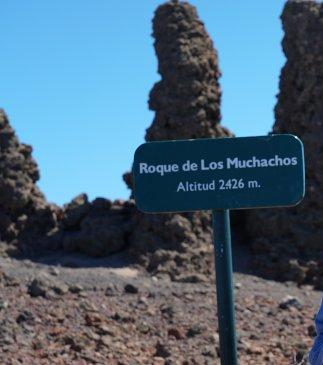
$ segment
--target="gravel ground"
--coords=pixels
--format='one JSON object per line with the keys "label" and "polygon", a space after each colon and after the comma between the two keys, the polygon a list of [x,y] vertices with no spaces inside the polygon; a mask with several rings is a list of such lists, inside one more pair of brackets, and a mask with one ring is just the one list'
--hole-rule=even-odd
{"label": "gravel ground", "polygon": [[[83,365],[88,364],[116,364],[120,365],[145,364],[220,364],[215,301],[216,296],[214,283],[174,283],[164,278],[151,277],[117,257],[97,260],[75,255],[68,256],[57,254],[34,261],[0,258],[0,364],[16,364],[32,365],[53,364]],[[308,286],[298,287],[293,283],[279,283],[262,279],[251,275],[235,273],[236,308],[239,360],[241,364],[297,364],[312,345],[314,333],[313,318],[322,294]]]}

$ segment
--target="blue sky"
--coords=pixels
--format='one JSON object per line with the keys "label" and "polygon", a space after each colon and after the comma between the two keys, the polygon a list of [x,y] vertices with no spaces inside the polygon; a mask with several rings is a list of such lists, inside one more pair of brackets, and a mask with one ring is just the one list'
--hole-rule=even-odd
{"label": "blue sky", "polygon": [[[0,35],[1,45],[0,72],[0,107],[5,109],[21,141],[33,145],[35,158],[41,170],[40,186],[49,200],[59,204],[65,203],[81,192],[87,192],[91,200],[100,195],[112,199],[129,197],[129,193],[120,176],[131,167],[134,150],[143,142],[145,130],[152,122],[153,114],[147,107],[148,92],[159,78],[151,33],[151,22],[155,8],[164,1],[155,0],[125,1],[89,0],[57,0],[53,1],[33,0],[2,0],[0,5],[1,19]],[[283,0],[268,1],[250,0],[241,1],[225,0],[192,0],[218,50],[222,74],[221,83],[223,92],[222,107],[222,124],[230,128],[238,136],[267,134],[274,122],[273,109],[276,102],[280,70],[285,61],[281,49],[282,30],[279,17],[284,4]]]}

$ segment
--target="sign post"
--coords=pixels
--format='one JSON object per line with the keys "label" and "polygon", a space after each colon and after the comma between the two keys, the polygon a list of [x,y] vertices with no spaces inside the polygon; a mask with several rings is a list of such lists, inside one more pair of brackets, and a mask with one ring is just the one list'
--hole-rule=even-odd
{"label": "sign post", "polygon": [[271,136],[232,138],[185,140],[146,143],[138,147],[135,153],[133,169],[136,205],[142,211],[148,213],[178,212],[212,210],[214,237],[218,315],[221,362],[222,365],[237,365],[237,354],[235,324],[230,223],[229,210],[291,206],[298,204],[304,196],[305,189],[304,154],[302,142],[294,135],[269,135]]}
{"label": "sign post", "polygon": [[222,364],[229,365],[237,365],[237,350],[236,341],[235,318],[233,284],[233,276],[232,263],[230,221],[229,210],[213,210],[212,214],[214,237],[216,276],[217,302],[218,310],[218,319],[220,348],[220,352]]}

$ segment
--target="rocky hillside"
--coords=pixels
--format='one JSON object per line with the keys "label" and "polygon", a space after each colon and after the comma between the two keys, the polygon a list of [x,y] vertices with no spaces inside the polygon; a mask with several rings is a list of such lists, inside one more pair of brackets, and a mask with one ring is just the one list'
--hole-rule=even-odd
{"label": "rocky hillside", "polygon": [[[107,365],[213,365],[220,364],[215,287],[214,283],[173,283],[166,277],[153,277],[133,267],[123,266],[122,257],[106,259],[90,259],[84,256],[58,254],[40,258],[37,263],[26,260],[0,259],[0,363],[6,365],[54,365]],[[316,292],[309,286],[298,287],[290,282],[284,284],[236,273],[235,282],[239,365],[274,365],[301,364],[313,341],[314,332],[313,317],[319,303],[320,293]]]}

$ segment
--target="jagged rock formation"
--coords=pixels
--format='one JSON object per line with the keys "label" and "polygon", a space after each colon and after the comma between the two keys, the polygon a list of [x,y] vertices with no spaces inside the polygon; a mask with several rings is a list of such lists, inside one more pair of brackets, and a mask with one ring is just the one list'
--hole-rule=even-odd
{"label": "jagged rock formation", "polygon": [[158,58],[158,71],[161,76],[161,80],[155,84],[150,93],[149,108],[156,112],[153,123],[147,130],[145,141],[180,139],[222,137],[231,135],[228,130],[220,126],[219,122],[221,118],[220,108],[221,94],[219,83],[220,74],[217,54],[203,24],[199,19],[195,8],[186,2],[169,2],[157,8],[153,21],[153,33],[155,50]]}
{"label": "jagged rock formation", "polygon": [[86,195],[82,194],[61,208],[48,203],[36,184],[39,179],[39,171],[36,163],[32,157],[32,147],[19,142],[4,112],[0,110],[0,223],[0,230],[1,240],[10,246],[8,250],[12,251],[12,247],[18,248],[20,252],[37,254],[47,249],[64,249],[68,251],[79,251],[94,256],[102,256],[122,250],[127,246],[127,238],[130,234],[133,223],[129,212],[134,209],[133,203],[117,201],[113,203],[107,199],[99,198],[90,203]]}
{"label": "jagged rock formation", "polygon": [[[213,43],[198,16],[196,9],[187,2],[170,1],[158,7],[153,20],[153,33],[155,50],[158,60],[158,71],[161,76],[161,80],[155,84],[150,93],[149,102],[149,108],[156,113],[153,122],[146,132],[145,141],[224,137],[233,136],[229,130],[220,125],[221,113],[220,109],[221,93],[219,78],[221,74],[219,69],[217,52],[214,48]],[[132,190],[132,177],[130,173],[126,173],[123,177],[128,187]]]}
{"label": "jagged rock formation", "polygon": [[[228,130],[220,125],[221,114],[220,110],[221,92],[219,84],[220,74],[217,53],[203,23],[199,20],[196,9],[187,2],[170,1],[158,7],[153,20],[153,32],[155,50],[158,58],[158,71],[161,76],[161,80],[155,84],[150,94],[149,103],[150,109],[156,112],[152,125],[147,130],[145,137],[146,141],[222,137],[233,136]],[[134,216],[135,225],[131,238],[130,250],[150,271],[169,274],[173,280],[182,280],[182,273],[196,271],[209,274],[211,268],[212,256],[210,220],[208,213],[182,214],[149,215],[136,212]],[[124,178],[131,188],[131,177],[125,174]]]}
{"label": "jagged rock formation", "polygon": [[249,225],[251,235],[254,239],[253,247],[255,252],[259,254],[257,258],[257,266],[267,275],[276,279],[297,280],[301,282],[311,281],[321,286],[320,281],[323,274],[323,252],[322,248],[323,230],[323,83],[323,4],[315,1],[302,0],[286,2],[282,17],[284,32],[283,47],[287,60],[282,70],[280,81],[280,91],[277,105],[275,109],[276,121],[273,129],[273,133],[291,133],[300,137],[304,143],[306,162],[306,176],[307,182],[306,197],[300,205],[294,208],[270,210],[262,210],[249,215]]}
{"label": "jagged rock formation", "polygon": [[36,185],[39,178],[39,171],[37,165],[31,156],[32,152],[32,147],[28,145],[20,143],[13,130],[4,111],[0,109],[0,217],[0,230],[1,240],[10,243],[30,242],[35,240],[36,236],[46,233],[56,226],[56,207],[47,204],[45,198]]}
{"label": "jagged rock formation", "polygon": [[104,256],[121,251],[127,247],[129,243],[129,237],[133,228],[133,222],[132,217],[134,209],[134,203],[131,201],[116,201],[112,203],[110,200],[102,198],[96,198],[93,202],[89,202],[86,194],[81,194],[75,198],[68,204],[63,207],[64,212],[59,233],[63,248],[68,251],[79,251],[91,256],[99,257]]}
{"label": "jagged rock formation", "polygon": [[175,281],[205,281],[209,280],[213,271],[213,257],[212,234],[210,222],[210,216],[206,213],[166,214],[154,215],[156,214],[144,214],[136,211],[134,217],[134,228],[131,235],[129,249],[132,257],[149,271],[158,276],[166,276]]}

